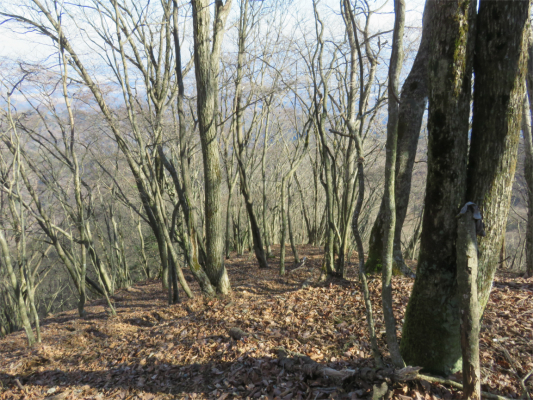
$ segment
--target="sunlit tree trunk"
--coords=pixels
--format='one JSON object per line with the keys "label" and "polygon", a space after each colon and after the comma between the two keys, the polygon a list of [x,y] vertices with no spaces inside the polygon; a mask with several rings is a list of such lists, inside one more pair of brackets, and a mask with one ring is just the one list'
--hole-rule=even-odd
{"label": "sunlit tree trunk", "polygon": [[522,108],[525,91],[525,80],[527,68],[528,33],[530,2],[518,0],[510,1],[499,1],[481,0],[478,13],[474,65],[475,76],[473,117],[466,192],[466,200],[474,202],[480,207],[486,227],[486,236],[479,239],[479,264],[478,287],[479,301],[482,311],[487,304],[495,272],[499,264],[499,256],[506,227],[516,166],[518,145],[521,127]]}
{"label": "sunlit tree trunk", "polygon": [[216,122],[218,87],[218,78],[221,44],[224,34],[224,26],[231,7],[231,0],[227,0],[225,4],[222,0],[215,0],[215,18],[212,35],[211,31],[210,0],[192,0],[194,37],[194,51],[197,97],[197,109],[204,167],[206,254],[205,267],[208,277],[219,293],[226,294],[230,292],[231,288],[229,278],[223,261],[224,245],[224,230],[222,222],[221,183],[221,171]]}

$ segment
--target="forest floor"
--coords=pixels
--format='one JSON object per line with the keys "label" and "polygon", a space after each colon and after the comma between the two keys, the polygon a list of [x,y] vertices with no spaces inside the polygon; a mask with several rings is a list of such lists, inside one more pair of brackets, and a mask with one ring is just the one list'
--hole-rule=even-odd
{"label": "forest floor", "polygon": [[[0,399],[193,399],[267,398],[272,399],[355,399],[371,397],[373,384],[384,378],[372,370],[374,363],[369,348],[364,302],[356,276],[353,258],[348,279],[317,283],[322,256],[318,248],[300,246],[300,257],[308,257],[305,267],[283,278],[278,276],[279,248],[270,262],[271,269],[259,270],[252,255],[233,256],[226,262],[234,293],[224,298],[207,300],[198,295],[192,299],[170,307],[158,281],[147,281],[117,292],[113,297],[118,317],[109,317],[104,301],[98,300],[87,304],[87,318],[79,319],[75,310],[48,317],[42,321],[42,343],[28,349],[23,331],[15,333],[0,340]],[[483,390],[517,399],[522,391],[519,380],[533,369],[533,282],[502,271],[497,277],[483,321],[480,342]],[[394,385],[390,394],[397,399],[461,399],[461,393],[444,386],[423,381]],[[301,353],[322,365],[336,370],[355,369],[356,375],[341,382],[320,375],[312,377],[302,368],[290,368],[275,351],[281,347],[289,354]],[[400,328],[413,282],[410,278],[395,277],[393,282],[395,313]],[[380,349],[386,349],[381,309],[381,279],[375,276],[370,283]],[[240,340],[233,340],[228,333],[233,326],[253,335]],[[199,292],[188,271],[184,271],[193,288]],[[533,377],[525,383],[533,395]],[[461,381],[460,375],[449,378]]]}

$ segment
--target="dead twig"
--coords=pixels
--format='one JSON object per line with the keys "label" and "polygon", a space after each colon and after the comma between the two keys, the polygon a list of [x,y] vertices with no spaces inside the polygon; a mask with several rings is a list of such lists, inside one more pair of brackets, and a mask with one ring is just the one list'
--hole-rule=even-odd
{"label": "dead twig", "polygon": [[521,398],[524,398],[528,400],[531,400],[531,397],[526,385],[525,384],[526,381],[533,372],[533,370],[528,373],[523,379],[518,373],[518,366],[515,359],[511,355],[506,348],[502,345],[495,346],[500,349],[503,353],[506,359],[511,367],[508,371],[514,375],[519,382],[521,386],[522,390]]}
{"label": "dead twig", "polygon": [[24,391],[24,387],[21,383],[17,377],[15,380],[15,382],[16,386],[22,391]]}
{"label": "dead twig", "polygon": [[[463,390],[463,384],[447,379],[436,377],[419,374],[417,377],[418,380],[425,380],[431,383],[438,383],[444,385],[450,386],[459,390]],[[483,398],[498,400],[512,400],[506,397],[482,391],[481,393]]]}

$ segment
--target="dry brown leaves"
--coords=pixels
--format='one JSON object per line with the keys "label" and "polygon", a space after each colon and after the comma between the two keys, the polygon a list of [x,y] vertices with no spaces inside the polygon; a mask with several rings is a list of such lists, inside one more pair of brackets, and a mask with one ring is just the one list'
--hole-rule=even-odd
{"label": "dry brown leaves", "polygon": [[[301,256],[308,256],[306,267],[284,278],[277,276],[278,258],[270,260],[271,269],[259,271],[253,258],[236,256],[227,262],[234,290],[230,297],[219,299],[204,299],[200,297],[169,307],[159,282],[143,282],[133,291],[122,290],[113,297],[119,317],[109,318],[102,302],[98,300],[87,307],[87,319],[78,319],[75,310],[43,320],[43,344],[27,349],[22,331],[0,340],[0,399],[149,399],[192,398],[201,399],[261,398],[278,399],[364,398],[372,393],[373,363],[368,339],[363,298],[354,275],[347,281],[332,281],[301,288],[303,281],[318,278],[321,256],[316,248],[301,246]],[[533,281],[501,274],[496,280],[482,328],[481,347],[483,390],[517,398],[521,390],[518,380],[533,368]],[[291,352],[305,355],[336,370],[355,369],[359,378],[341,383],[320,376],[310,377],[284,370],[274,350],[280,346]],[[425,381],[395,387],[394,398],[443,399],[461,398],[461,393]],[[406,278],[394,278],[396,320],[402,321],[413,281]],[[380,348],[386,349],[380,302],[380,279],[370,279]],[[238,340],[231,339],[227,331],[235,327],[250,335]],[[530,390],[533,386],[531,377],[527,383]]]}

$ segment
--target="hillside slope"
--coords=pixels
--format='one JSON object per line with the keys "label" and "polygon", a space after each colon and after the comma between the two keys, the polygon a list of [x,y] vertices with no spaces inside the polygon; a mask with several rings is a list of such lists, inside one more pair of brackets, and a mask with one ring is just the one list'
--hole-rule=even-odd
{"label": "hillside slope", "polygon": [[[192,398],[201,399],[260,398],[280,399],[363,398],[371,394],[373,384],[381,380],[369,368],[374,367],[367,337],[363,298],[353,272],[348,281],[334,281],[301,286],[304,281],[318,279],[321,255],[318,249],[302,246],[300,255],[309,257],[305,267],[281,279],[277,274],[277,258],[270,261],[271,269],[258,271],[253,258],[234,256],[227,264],[233,287],[233,294],[227,298],[208,300],[198,297],[170,307],[158,281],[143,282],[128,290],[122,290],[113,297],[119,316],[110,319],[102,301],[93,302],[87,309],[88,317],[80,320],[74,310],[50,317],[42,322],[43,344],[27,349],[24,334],[19,332],[0,340],[0,399],[151,399]],[[482,328],[481,343],[483,390],[516,398],[521,389],[515,373],[522,377],[533,368],[533,281],[501,274],[496,280]],[[280,360],[278,351],[282,346],[288,354],[302,354],[319,363],[337,370],[356,369],[356,377],[339,382],[320,375],[313,377],[300,368],[292,368]],[[421,382],[395,386],[395,398],[460,398],[460,394],[442,386]],[[396,317],[401,322],[413,280],[397,277],[394,281]],[[380,347],[385,348],[380,299],[380,278],[370,281]],[[235,341],[228,333],[233,326],[253,335]],[[533,377],[526,382],[532,393]]]}

